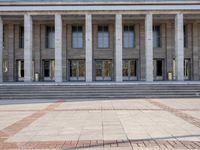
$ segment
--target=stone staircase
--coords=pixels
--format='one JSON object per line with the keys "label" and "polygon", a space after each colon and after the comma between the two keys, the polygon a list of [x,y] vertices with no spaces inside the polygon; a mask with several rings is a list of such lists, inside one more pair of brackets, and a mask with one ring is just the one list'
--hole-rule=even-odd
{"label": "stone staircase", "polygon": [[53,84],[55,83],[49,84],[19,84],[8,84],[0,85],[0,99],[81,99],[104,98],[200,98],[200,84],[146,84],[144,83],[138,84],[99,84]]}

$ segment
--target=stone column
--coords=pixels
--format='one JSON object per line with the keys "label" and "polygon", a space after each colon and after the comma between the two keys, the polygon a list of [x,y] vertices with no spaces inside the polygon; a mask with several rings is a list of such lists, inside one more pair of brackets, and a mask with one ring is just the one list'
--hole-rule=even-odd
{"label": "stone column", "polygon": [[32,80],[32,18],[29,14],[25,14],[24,17],[24,81],[27,82],[31,82]]}
{"label": "stone column", "polygon": [[62,76],[62,16],[59,14],[55,14],[55,82],[61,82],[63,81]]}
{"label": "stone column", "polygon": [[183,14],[179,13],[177,15],[176,13],[175,20],[175,52],[176,68],[176,80],[181,81],[185,80],[184,79],[184,45],[183,28]]}
{"label": "stone column", "polygon": [[33,39],[34,37],[33,41],[34,45],[33,44],[34,54],[34,59],[35,73],[39,73],[40,77],[39,77],[41,80],[41,44],[40,40],[41,42],[41,37],[40,35],[41,31],[40,24],[36,23],[33,28],[33,34],[34,32]]}
{"label": "stone column", "polygon": [[145,72],[146,77],[146,81],[153,81],[153,37],[152,33],[153,19],[152,14],[148,13],[150,14],[146,14],[145,19],[145,60],[146,58],[145,65],[146,63],[145,67],[146,73]]}
{"label": "stone column", "polygon": [[122,82],[122,15],[120,14],[116,14],[115,23],[115,46],[116,44],[115,49],[115,78],[116,82]]}
{"label": "stone column", "polygon": [[13,81],[15,80],[14,76],[14,72],[15,56],[14,41],[14,24],[8,24],[8,81]]}
{"label": "stone column", "polygon": [[196,23],[193,23],[193,80],[199,80],[199,54],[198,39],[199,39],[198,34],[198,23],[194,22]]}
{"label": "stone column", "polygon": [[166,25],[166,61],[167,65],[166,63],[167,69],[166,69],[168,74],[168,72],[172,72],[173,70],[173,62],[172,47],[172,40],[173,42],[172,37],[173,39],[172,34],[172,23],[168,22]]}
{"label": "stone column", "polygon": [[86,30],[85,33],[86,31],[85,43],[86,41],[85,46],[86,44],[85,48],[85,52],[86,66],[86,82],[92,82],[92,63],[93,65],[92,61],[93,63],[92,58],[92,18],[91,14],[87,14],[85,17],[85,26]]}
{"label": "stone column", "polygon": [[3,21],[1,16],[0,19],[0,83],[3,82]]}

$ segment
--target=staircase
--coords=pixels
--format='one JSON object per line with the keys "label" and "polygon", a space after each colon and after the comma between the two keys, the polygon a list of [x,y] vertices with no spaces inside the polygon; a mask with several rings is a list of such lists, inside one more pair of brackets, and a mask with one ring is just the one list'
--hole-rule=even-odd
{"label": "staircase", "polygon": [[119,84],[80,84],[54,84],[56,83],[48,84],[17,84],[19,83],[13,84],[6,84],[0,85],[0,99],[81,99],[104,98],[200,98],[200,84],[147,84],[143,83],[139,84],[125,84],[127,83]]}

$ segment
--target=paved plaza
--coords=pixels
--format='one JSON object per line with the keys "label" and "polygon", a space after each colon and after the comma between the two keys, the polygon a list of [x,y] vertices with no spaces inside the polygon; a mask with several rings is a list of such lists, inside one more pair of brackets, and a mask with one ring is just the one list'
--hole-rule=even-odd
{"label": "paved plaza", "polygon": [[181,150],[190,149],[200,150],[200,99],[107,99],[103,100],[93,99],[85,100],[0,100],[0,149],[56,149],[69,150],[67,149],[111,150]]}

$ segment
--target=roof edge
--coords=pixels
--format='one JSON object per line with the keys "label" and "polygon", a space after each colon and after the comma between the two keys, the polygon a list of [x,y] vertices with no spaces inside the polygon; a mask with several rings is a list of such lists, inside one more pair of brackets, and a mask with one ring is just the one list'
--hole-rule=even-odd
{"label": "roof edge", "polygon": [[64,6],[71,5],[176,5],[184,5],[188,4],[189,5],[200,4],[200,1],[168,1],[164,1],[162,2],[47,2],[49,3],[45,2],[0,2],[0,6],[61,6],[66,5]]}

